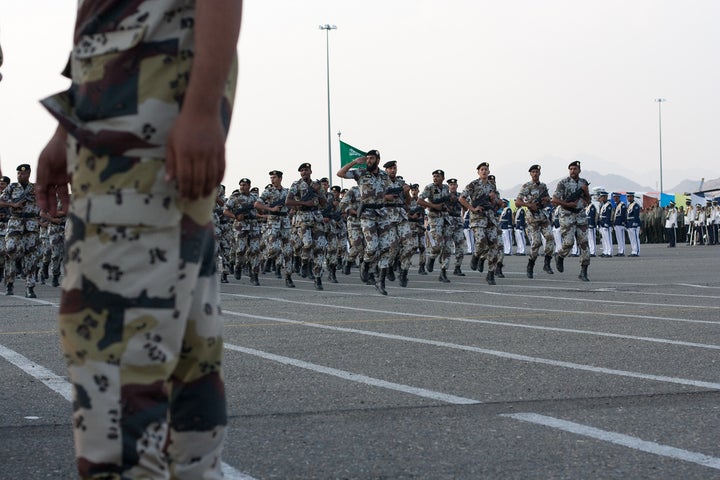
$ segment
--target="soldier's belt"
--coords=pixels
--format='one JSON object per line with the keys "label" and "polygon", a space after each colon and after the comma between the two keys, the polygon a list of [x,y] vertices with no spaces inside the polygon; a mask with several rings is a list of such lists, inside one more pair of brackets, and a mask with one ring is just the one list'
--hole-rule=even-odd
{"label": "soldier's belt", "polygon": [[301,206],[300,209],[300,211],[317,211],[319,207],[315,206],[309,207],[310,206]]}
{"label": "soldier's belt", "polygon": [[362,206],[362,210],[375,209],[380,209],[385,208],[385,204],[365,204],[363,205]]}
{"label": "soldier's belt", "polygon": [[18,214],[12,214],[11,213],[10,218],[36,218],[39,216],[38,215],[31,213],[22,213]]}
{"label": "soldier's belt", "polygon": [[287,216],[287,212],[279,212],[271,211],[266,213],[270,214],[268,215],[279,216]]}

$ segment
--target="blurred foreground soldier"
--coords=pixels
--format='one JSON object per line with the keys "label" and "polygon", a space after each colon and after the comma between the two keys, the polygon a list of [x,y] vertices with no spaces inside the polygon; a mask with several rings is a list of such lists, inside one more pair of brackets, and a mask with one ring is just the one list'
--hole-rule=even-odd
{"label": "blurred foreground soldier", "polygon": [[665,227],[668,240],[667,248],[672,248],[676,247],[676,240],[677,218],[678,214],[674,202],[670,202],[666,208],[665,219]]}
{"label": "blurred foreground soldier", "polygon": [[527,220],[527,231],[531,246],[526,272],[528,278],[533,278],[534,265],[540,250],[544,242],[544,271],[549,274],[554,273],[550,265],[555,246],[550,220],[546,210],[551,201],[547,185],[540,181],[541,168],[538,164],[530,166],[529,170],[531,181],[525,183],[521,188],[515,200],[516,207],[526,207],[528,211]]}
{"label": "blurred foreground soldier", "polygon": [[[394,196],[385,194],[390,182],[388,174],[379,168],[380,154],[379,150],[371,150],[363,157],[357,157],[340,169],[336,174],[340,178],[356,180],[360,193],[360,220],[365,242],[365,248],[363,262],[361,269],[361,280],[368,284],[373,284],[381,295],[386,295],[385,282],[391,259],[391,250],[392,242],[395,237],[395,232],[392,222],[388,220],[385,208],[385,202],[394,200]],[[372,271],[376,266],[379,268],[380,280],[376,280]],[[365,167],[353,168],[365,163]]]}
{"label": "blurred foreground soldier", "polygon": [[568,164],[569,176],[559,181],[551,202],[559,207],[559,218],[562,241],[562,247],[559,251],[556,258],[556,266],[559,273],[564,271],[564,259],[570,252],[576,240],[580,251],[580,258],[581,272],[578,278],[584,281],[589,281],[587,274],[590,261],[588,249],[586,205],[590,203],[589,184],[584,178],[579,177],[581,169],[579,160]]}
{"label": "blurred foreground soldier", "polygon": [[[10,183],[0,194],[0,207],[7,207],[9,211],[5,237],[5,249],[4,254],[6,255],[5,274],[6,295],[14,295],[14,283],[16,276],[24,274],[26,279],[26,298],[37,298],[34,291],[36,274],[40,260],[40,251],[39,222],[40,210],[36,202],[36,195],[35,184],[29,182],[31,170],[29,164],[22,164],[17,167],[17,182]],[[22,268],[18,273],[18,266]]]}
{"label": "blurred foreground soldier", "polygon": [[212,209],[225,168],[224,144],[230,120],[237,72],[236,52],[242,0],[219,0],[195,3],[184,0],[125,1],[109,0],[101,2],[79,1],[72,54],[68,71],[73,83],[68,91],[42,101],[61,124],[39,158],[37,195],[41,207],[55,215],[56,192],[66,201],[68,172],[72,172],[73,192],[67,223],[66,266],[60,310],[60,332],[74,393],[74,433],[79,477],[98,479],[221,479],[221,453],[227,420],[222,365],[223,349],[215,255]]}
{"label": "blurred foreground soldier", "polygon": [[499,231],[496,213],[502,203],[494,183],[489,180],[490,168],[488,162],[481,162],[477,167],[478,178],[468,184],[463,191],[460,197],[461,204],[470,212],[469,225],[474,237],[474,250],[471,262],[471,269],[475,270],[481,258],[486,258],[488,262],[488,271],[486,275],[487,284],[496,285],[495,272],[499,258],[499,250],[498,237]]}
{"label": "blurred foreground soldier", "polygon": [[[10,207],[0,207],[0,275],[2,275],[4,280],[4,276],[6,260],[5,237],[7,230],[7,223],[9,219],[10,211]],[[0,195],[11,182],[10,178],[6,176],[0,176]]]}
{"label": "blurred foreground soldier", "polygon": [[640,228],[641,223],[640,218],[640,212],[641,210],[639,205],[635,200],[634,192],[627,192],[628,202],[626,222],[626,230],[630,241],[631,249],[630,257],[635,257],[639,256],[640,248]]}
{"label": "blurred foreground soldier", "polygon": [[312,171],[311,163],[302,163],[298,169],[301,178],[293,183],[289,189],[285,202],[286,206],[295,210],[291,225],[291,239],[293,243],[294,255],[300,258],[302,277],[313,275],[315,290],[323,290],[322,279],[322,269],[325,262],[325,255],[327,242],[322,214],[320,210],[327,205],[327,197],[322,192],[321,184],[311,179]]}

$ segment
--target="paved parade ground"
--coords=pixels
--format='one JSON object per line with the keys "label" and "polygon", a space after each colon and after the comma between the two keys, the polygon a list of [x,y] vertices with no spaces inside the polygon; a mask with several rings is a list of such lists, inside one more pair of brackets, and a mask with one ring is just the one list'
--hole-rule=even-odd
{"label": "paved parade ground", "polygon": [[[389,281],[387,298],[360,282],[357,270],[316,292],[311,281],[295,277],[296,289],[289,289],[272,274],[261,275],[259,288],[245,278],[222,285],[226,348],[225,371],[230,429],[225,448],[225,477],[231,479],[535,479],[679,479],[720,478],[720,249],[716,246],[687,246],[643,245],[640,258],[592,258],[588,283],[578,281],[578,259],[566,258],[564,273],[546,274],[537,266],[534,280],[525,276],[526,257],[505,257],[504,277],[489,287],[480,273],[471,271],[465,256],[464,277],[450,276],[451,283],[439,283],[437,270],[425,277],[412,268],[407,289]],[[38,285],[38,299],[0,295],[0,479],[74,478],[70,392],[55,326],[60,289]],[[15,292],[25,291],[21,281]]]}

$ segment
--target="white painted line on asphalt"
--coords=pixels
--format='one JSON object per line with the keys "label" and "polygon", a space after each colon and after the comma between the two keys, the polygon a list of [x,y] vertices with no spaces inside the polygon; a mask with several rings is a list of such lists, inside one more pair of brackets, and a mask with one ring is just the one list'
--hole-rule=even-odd
{"label": "white painted line on asphalt", "polygon": [[674,377],[607,368],[529,356],[465,345],[433,340],[423,339],[379,332],[312,323],[308,322],[228,311],[224,314],[247,318],[274,321],[281,323],[295,324],[308,327],[363,335],[380,338],[434,346],[483,354],[518,361],[559,367],[602,374],[684,385],[713,390],[720,390],[720,383],[703,381]]}
{"label": "white painted line on asphalt", "polygon": [[515,414],[502,414],[501,416],[535,424],[546,426],[587,437],[607,442],[652,454],[693,463],[720,470],[720,458],[710,456],[703,454],[643,440],[637,437],[599,429],[585,425],[539,414],[531,413],[519,413]]}
{"label": "white painted line on asphalt", "polygon": [[[444,320],[509,327],[514,328],[520,328],[568,333],[584,334],[588,335],[642,341],[648,342],[691,347],[709,349],[720,349],[720,345],[689,342],[659,338],[627,335],[602,332],[587,330],[573,329],[504,322],[457,317],[452,317],[395,311],[377,310],[366,308],[352,307],[332,304],[312,303],[308,302],[287,300],[288,299],[271,299],[278,302],[295,303],[304,305],[324,307],[336,309],[342,309],[391,315]],[[266,297],[247,297],[250,298],[268,298]],[[544,311],[539,309],[536,311]]]}
{"label": "white painted line on asphalt", "polygon": [[226,343],[225,348],[259,357],[284,364],[301,368],[359,383],[393,390],[421,397],[453,404],[468,405],[481,403],[480,401],[463,397],[456,396],[435,391],[386,381],[371,377],[307,362],[254,349]]}
{"label": "white painted line on asphalt", "polygon": [[69,382],[44,367],[37,364],[26,357],[0,344],[0,357],[4,358],[9,362],[31,376],[39,380],[49,388],[60,395],[68,401],[72,401],[72,388]]}
{"label": "white painted line on asphalt", "polygon": [[[20,354],[12,350],[0,345],[0,356],[4,358],[10,363],[16,366],[26,373],[39,380],[52,390],[60,395],[68,401],[72,402],[72,386],[68,381],[45,368],[39,365]],[[223,463],[222,470],[226,478],[232,480],[255,480],[254,478],[240,472],[230,465]]]}

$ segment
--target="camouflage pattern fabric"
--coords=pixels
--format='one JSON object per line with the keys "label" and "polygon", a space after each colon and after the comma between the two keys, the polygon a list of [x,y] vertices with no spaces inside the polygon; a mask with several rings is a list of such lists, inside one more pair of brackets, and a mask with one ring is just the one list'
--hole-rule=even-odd
{"label": "camouflage pattern fabric", "polygon": [[[438,258],[442,269],[447,269],[449,262],[449,258],[455,253],[451,221],[446,208],[441,211],[432,209],[428,209],[427,221],[429,229],[427,235],[431,258]],[[440,187],[432,183],[427,185],[419,195],[420,198],[432,203],[445,203],[449,201],[451,195],[447,184],[442,184]]]}
{"label": "camouflage pattern fabric", "polygon": [[[585,212],[585,200],[581,197],[578,201],[578,212],[573,212],[561,207],[559,209],[559,215],[560,233],[562,240],[561,247],[557,254],[563,258],[569,255],[576,240],[580,251],[580,255],[579,259],[582,266],[587,266],[590,262],[587,231],[588,227],[587,216]],[[558,182],[554,196],[562,199],[582,188],[583,185],[589,185],[585,179],[579,177],[577,181],[570,177],[566,177]]]}
{"label": "camouflage pattern fabric", "polygon": [[[498,238],[499,228],[496,212],[493,208],[488,208],[478,212],[471,211],[469,215],[469,227],[472,232],[474,240],[474,250],[473,254],[479,258],[486,258],[488,263],[488,271],[494,271],[499,259],[500,246]],[[482,197],[487,197],[493,192],[499,199],[499,195],[494,184],[488,181],[484,182],[480,179],[476,179],[468,184],[460,195],[470,204],[476,203]]]}
{"label": "camouflage pattern fabric", "polygon": [[[14,182],[7,186],[0,196],[0,201],[12,203],[24,202],[22,208],[9,208],[9,216],[5,230],[5,284],[14,283],[17,276],[24,274],[27,287],[35,287],[35,278],[40,260],[40,243],[39,208],[36,203],[34,184],[30,183],[23,187],[20,183]],[[22,268],[18,272],[18,266]]]}

